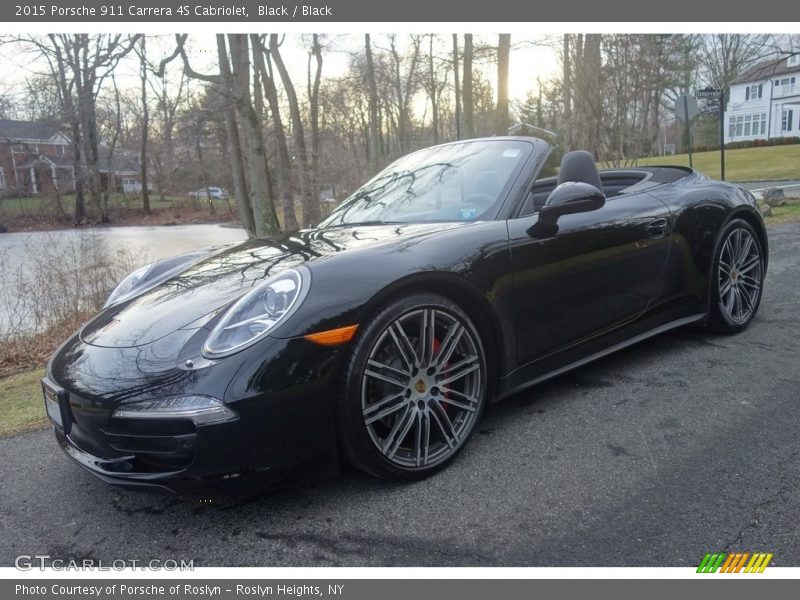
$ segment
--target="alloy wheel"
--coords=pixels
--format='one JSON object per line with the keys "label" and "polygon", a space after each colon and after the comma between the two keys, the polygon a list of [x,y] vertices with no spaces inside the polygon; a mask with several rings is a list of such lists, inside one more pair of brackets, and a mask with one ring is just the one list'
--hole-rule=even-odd
{"label": "alloy wheel", "polygon": [[730,232],[721,249],[718,271],[718,286],[720,303],[728,318],[735,323],[740,325],[747,322],[753,315],[757,306],[762,285],[763,275],[763,264],[759,244],[748,230],[742,227],[738,227]]}
{"label": "alloy wheel", "polygon": [[447,310],[429,307],[413,310],[395,319],[380,335],[372,348],[363,373],[361,385],[361,405],[363,420],[372,441],[385,459],[397,466],[409,469],[429,468],[446,460],[456,452],[468,437],[480,412],[485,386],[485,362],[472,329],[458,316]]}

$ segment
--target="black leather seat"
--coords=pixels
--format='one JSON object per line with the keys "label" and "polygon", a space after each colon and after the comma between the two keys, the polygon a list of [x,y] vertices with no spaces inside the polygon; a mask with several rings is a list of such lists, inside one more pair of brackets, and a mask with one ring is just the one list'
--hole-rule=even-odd
{"label": "black leather seat", "polygon": [[558,175],[558,185],[567,182],[581,182],[590,184],[596,187],[602,192],[603,191],[602,182],[593,156],[590,152],[581,150],[566,153],[562,159]]}

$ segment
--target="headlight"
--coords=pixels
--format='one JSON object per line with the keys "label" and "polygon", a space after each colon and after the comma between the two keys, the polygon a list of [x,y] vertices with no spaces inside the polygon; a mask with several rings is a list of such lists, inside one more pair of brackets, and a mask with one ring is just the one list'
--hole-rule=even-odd
{"label": "headlight", "polygon": [[[218,358],[237,352],[254,343],[274,329],[298,308],[307,292],[308,287],[300,270],[289,269],[271,278],[244,296],[234,304],[216,326],[205,342],[203,353],[207,358]],[[302,269],[308,278],[308,269]]]}
{"label": "headlight", "polygon": [[217,399],[205,396],[184,396],[136,402],[119,407],[112,413],[112,418],[158,419],[175,418],[185,418],[190,419],[197,425],[202,425],[225,422],[237,419],[237,414],[226,405]]}
{"label": "headlight", "polygon": [[103,308],[114,305],[144,293],[210,255],[209,249],[202,249],[152,263],[137,269],[122,280],[110,295]]}

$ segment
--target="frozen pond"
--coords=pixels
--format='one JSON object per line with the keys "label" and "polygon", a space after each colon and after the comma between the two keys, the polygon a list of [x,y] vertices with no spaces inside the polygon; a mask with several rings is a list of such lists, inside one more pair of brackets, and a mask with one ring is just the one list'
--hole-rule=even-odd
{"label": "frozen pond", "polygon": [[[67,245],[71,242],[77,243],[81,236],[91,235],[99,237],[108,255],[114,256],[121,252],[129,257],[133,268],[153,261],[203,247],[244,240],[247,236],[243,229],[211,224],[191,225],[143,227],[139,226],[98,228],[88,230],[71,230],[40,232],[28,232],[0,234],[0,256],[7,270],[12,271],[32,262],[33,254],[52,244]],[[0,302],[0,338],[7,330],[9,321],[9,309],[6,303]],[[17,296],[13,279],[6,277],[1,283],[4,296]],[[65,257],[64,260],[75,259]]]}

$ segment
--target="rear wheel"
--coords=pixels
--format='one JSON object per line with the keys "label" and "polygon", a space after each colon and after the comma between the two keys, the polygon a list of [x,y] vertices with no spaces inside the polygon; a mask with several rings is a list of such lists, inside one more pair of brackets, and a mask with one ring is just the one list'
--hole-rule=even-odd
{"label": "rear wheel", "polygon": [[709,326],[712,330],[724,333],[735,333],[746,328],[757,312],[762,297],[764,272],[764,255],[758,236],[750,224],[742,220],[737,219],[728,224],[721,233],[715,257],[711,286],[711,310]]}
{"label": "rear wheel", "polygon": [[457,455],[466,443],[481,415],[485,401],[487,385],[486,360],[480,337],[469,317],[449,299],[436,294],[413,294],[384,307],[360,332],[349,358],[343,395],[339,400],[339,418],[340,438],[345,457],[354,466],[379,477],[402,481],[422,478],[438,471]]}

